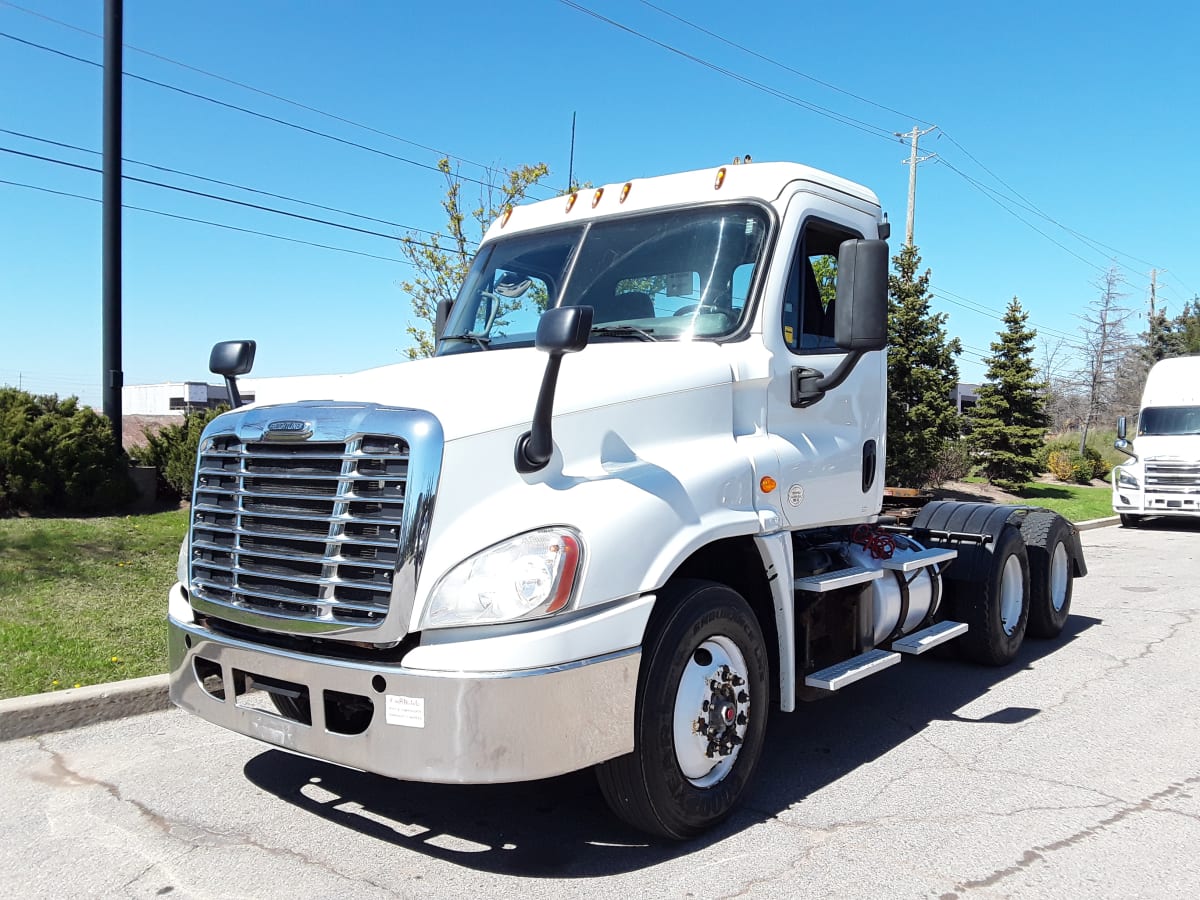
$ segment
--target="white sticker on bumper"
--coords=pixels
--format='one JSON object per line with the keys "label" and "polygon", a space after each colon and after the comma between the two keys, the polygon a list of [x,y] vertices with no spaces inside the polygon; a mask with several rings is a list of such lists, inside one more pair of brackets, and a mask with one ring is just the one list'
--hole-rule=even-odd
{"label": "white sticker on bumper", "polygon": [[387,724],[420,728],[424,728],[424,698],[418,698],[395,695],[386,695],[385,717]]}

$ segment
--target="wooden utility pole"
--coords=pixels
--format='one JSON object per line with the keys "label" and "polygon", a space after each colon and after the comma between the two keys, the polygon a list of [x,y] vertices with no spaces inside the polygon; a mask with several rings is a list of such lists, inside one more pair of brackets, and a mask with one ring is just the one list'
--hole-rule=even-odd
{"label": "wooden utility pole", "polygon": [[1157,269],[1153,267],[1151,271],[1150,290],[1150,309],[1149,316],[1151,330],[1153,327],[1153,323],[1156,313],[1156,291]]}
{"label": "wooden utility pole", "polygon": [[918,157],[918,141],[920,137],[935,130],[938,126],[931,126],[924,130],[920,130],[914,125],[912,131],[907,133],[896,133],[897,138],[903,138],[907,137],[911,139],[911,152],[908,159],[901,162],[910,166],[907,216],[906,221],[906,246],[913,246],[915,213],[916,169],[918,163],[934,158],[936,154],[930,154],[922,157]]}

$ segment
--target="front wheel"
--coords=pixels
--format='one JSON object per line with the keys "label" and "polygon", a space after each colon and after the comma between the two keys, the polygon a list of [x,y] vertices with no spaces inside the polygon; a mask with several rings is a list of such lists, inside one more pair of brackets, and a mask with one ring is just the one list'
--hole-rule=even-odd
{"label": "front wheel", "polygon": [[598,782],[607,802],[618,816],[640,830],[676,840],[696,836],[729,815],[743,796],[761,753],[769,700],[767,652],[761,628],[753,611],[739,594],[722,584],[695,580],[681,580],[667,585],[658,595],[656,614],[647,633],[636,701],[634,752],[597,766]]}
{"label": "front wheel", "polygon": [[1120,514],[1120,522],[1123,527],[1128,528],[1139,528],[1144,517],[1134,514]]}

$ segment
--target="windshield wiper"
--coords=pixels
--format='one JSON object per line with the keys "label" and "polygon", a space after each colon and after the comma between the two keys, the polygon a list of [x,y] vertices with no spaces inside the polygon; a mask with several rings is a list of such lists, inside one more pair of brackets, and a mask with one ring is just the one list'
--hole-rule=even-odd
{"label": "windshield wiper", "polygon": [[490,338],[485,335],[472,332],[464,332],[464,333],[452,335],[443,335],[441,340],[468,341],[472,342],[482,349],[486,350],[490,349]]}
{"label": "windshield wiper", "polygon": [[609,336],[633,336],[645,341],[658,341],[653,335],[653,329],[644,329],[629,325],[603,325],[590,328],[591,333]]}

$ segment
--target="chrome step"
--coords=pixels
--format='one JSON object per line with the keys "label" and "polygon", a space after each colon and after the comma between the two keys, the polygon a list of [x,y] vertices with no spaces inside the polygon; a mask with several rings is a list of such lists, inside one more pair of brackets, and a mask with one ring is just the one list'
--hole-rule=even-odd
{"label": "chrome step", "polygon": [[883,576],[883,569],[860,567],[852,567],[804,577],[794,580],[794,590],[816,593],[822,593],[876,580]]}
{"label": "chrome step", "polygon": [[907,573],[920,568],[932,566],[952,560],[958,555],[955,549],[929,548],[906,557],[881,560],[882,568]]}
{"label": "chrome step", "polygon": [[946,620],[933,625],[921,631],[912,633],[892,643],[891,647],[894,651],[917,655],[940,644],[959,636],[968,630],[968,624]]}
{"label": "chrome step", "polygon": [[806,686],[833,691],[901,662],[901,654],[879,649],[875,649],[808,675],[805,680]]}

